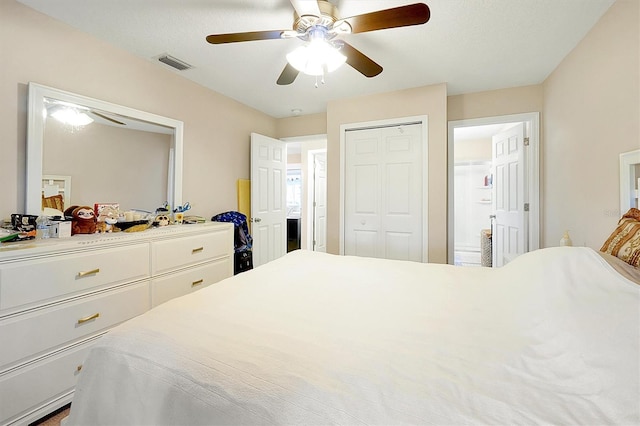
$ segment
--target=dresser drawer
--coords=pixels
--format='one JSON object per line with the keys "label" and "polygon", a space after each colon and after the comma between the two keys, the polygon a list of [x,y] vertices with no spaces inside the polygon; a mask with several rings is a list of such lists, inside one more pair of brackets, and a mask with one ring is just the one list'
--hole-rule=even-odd
{"label": "dresser drawer", "polygon": [[233,228],[226,228],[211,232],[168,240],[157,241],[152,243],[153,271],[154,275],[202,262],[224,256],[229,256],[233,250]]}
{"label": "dresser drawer", "polygon": [[108,328],[141,314],[150,308],[149,293],[149,281],[142,282],[66,303],[0,320],[0,340],[2,347],[0,354],[0,371],[28,357],[36,357],[54,348]]}
{"label": "dresser drawer", "polygon": [[0,376],[0,421],[16,421],[50,401],[72,391],[76,384],[79,370],[96,338],[44,359],[39,362],[33,363]]}
{"label": "dresser drawer", "polygon": [[197,267],[167,275],[152,281],[152,308],[171,299],[190,293],[219,281],[232,275],[232,266],[230,258],[226,257]]}
{"label": "dresser drawer", "polygon": [[103,286],[141,279],[149,276],[149,245],[145,243],[129,246],[112,248],[80,254],[53,256],[35,260],[5,264],[0,266],[0,311],[33,303],[41,304],[46,301],[96,289]]}

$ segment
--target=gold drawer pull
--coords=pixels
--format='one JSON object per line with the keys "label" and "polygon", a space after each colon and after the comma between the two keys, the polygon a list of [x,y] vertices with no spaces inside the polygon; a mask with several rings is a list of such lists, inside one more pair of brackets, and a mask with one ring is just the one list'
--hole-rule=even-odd
{"label": "gold drawer pull", "polygon": [[199,280],[192,282],[192,287],[194,287],[203,283],[204,281],[203,279],[199,279]]}
{"label": "gold drawer pull", "polygon": [[79,277],[83,277],[89,275],[94,275],[100,272],[100,269],[98,268],[92,270],[79,272],[77,275]]}
{"label": "gold drawer pull", "polygon": [[76,369],[77,372],[80,372],[82,370],[83,366],[82,364],[80,365],[78,365]]}
{"label": "gold drawer pull", "polygon": [[197,252],[202,252],[204,249],[204,247],[197,247],[199,248],[192,249],[192,254],[199,253]]}
{"label": "gold drawer pull", "polygon": [[95,313],[95,314],[79,319],[78,319],[77,323],[80,324],[87,322],[94,319],[98,318],[100,315],[99,313]]}

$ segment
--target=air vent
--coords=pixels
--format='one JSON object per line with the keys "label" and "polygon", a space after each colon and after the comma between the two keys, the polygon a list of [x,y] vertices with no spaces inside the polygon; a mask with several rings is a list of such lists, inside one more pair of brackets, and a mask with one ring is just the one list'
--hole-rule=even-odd
{"label": "air vent", "polygon": [[169,55],[162,55],[158,57],[159,61],[176,69],[180,71],[183,71],[194,67],[176,58]]}

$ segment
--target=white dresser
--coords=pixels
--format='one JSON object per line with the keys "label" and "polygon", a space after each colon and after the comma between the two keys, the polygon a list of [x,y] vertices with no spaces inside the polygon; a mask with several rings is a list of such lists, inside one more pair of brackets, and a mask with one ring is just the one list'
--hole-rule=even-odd
{"label": "white dresser", "polygon": [[233,275],[233,225],[228,223],[208,223],[200,225],[169,226],[136,233],[119,233],[95,235],[77,235],[70,238],[5,244],[0,245],[0,424],[27,424],[71,401],[77,377],[85,357],[92,344],[111,328],[168,300],[191,292]]}

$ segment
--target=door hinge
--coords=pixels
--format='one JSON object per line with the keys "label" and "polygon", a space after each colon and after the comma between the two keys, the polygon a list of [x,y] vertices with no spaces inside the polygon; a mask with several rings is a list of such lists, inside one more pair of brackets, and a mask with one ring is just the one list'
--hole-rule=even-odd
{"label": "door hinge", "polygon": [[530,144],[530,139],[529,137],[525,137],[524,140],[524,146],[529,146]]}
{"label": "door hinge", "polygon": [[524,206],[524,211],[527,212],[528,212],[530,207],[529,208],[529,203],[525,203]]}

